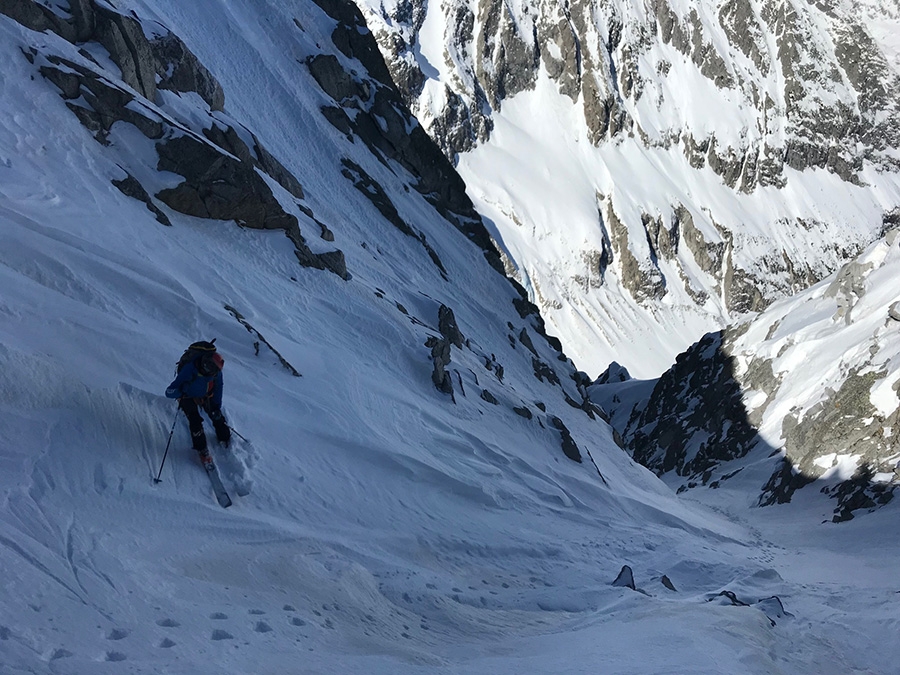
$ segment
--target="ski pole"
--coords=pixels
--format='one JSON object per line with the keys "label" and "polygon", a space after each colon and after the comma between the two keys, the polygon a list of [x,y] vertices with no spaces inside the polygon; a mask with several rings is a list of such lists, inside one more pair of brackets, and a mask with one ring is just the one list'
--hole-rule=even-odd
{"label": "ski pole", "polygon": [[[249,443],[248,439],[238,432],[230,425],[226,423],[226,427],[233,433],[243,440]],[[208,400],[204,402],[204,408],[206,411],[208,416],[213,420],[213,411],[210,409]],[[221,416],[221,411],[219,411],[219,415]]]}
{"label": "ski pole", "polygon": [[154,483],[158,483],[161,482],[160,476],[164,466],[176,423],[178,418],[178,412],[180,409],[180,403],[179,406],[176,410],[176,414],[173,423],[168,439],[163,458],[159,470],[157,477],[154,479]]}
{"label": "ski pole", "polygon": [[232,427],[229,425],[228,427],[232,433],[233,433],[243,440],[249,443],[249,440],[238,432]]}

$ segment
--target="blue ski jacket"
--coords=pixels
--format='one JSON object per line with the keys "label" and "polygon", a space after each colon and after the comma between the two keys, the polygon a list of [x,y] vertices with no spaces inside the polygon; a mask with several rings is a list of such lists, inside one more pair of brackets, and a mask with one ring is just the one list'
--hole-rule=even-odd
{"label": "blue ski jacket", "polygon": [[223,381],[222,371],[220,370],[213,376],[205,376],[200,373],[195,362],[189,362],[183,366],[172,383],[168,387],[165,394],[168,398],[178,399],[183,397],[199,399],[210,398],[210,410],[220,410],[222,403]]}

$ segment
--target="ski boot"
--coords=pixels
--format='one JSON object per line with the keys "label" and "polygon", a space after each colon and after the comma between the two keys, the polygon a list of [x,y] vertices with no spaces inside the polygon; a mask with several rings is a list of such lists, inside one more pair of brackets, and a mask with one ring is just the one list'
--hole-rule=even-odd
{"label": "ski boot", "polygon": [[207,472],[213,471],[215,468],[212,457],[207,449],[203,449],[198,452],[200,459],[202,465]]}

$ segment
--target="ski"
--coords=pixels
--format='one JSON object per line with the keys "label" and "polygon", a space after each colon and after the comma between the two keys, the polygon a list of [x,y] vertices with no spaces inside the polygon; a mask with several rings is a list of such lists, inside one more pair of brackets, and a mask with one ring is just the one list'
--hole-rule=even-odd
{"label": "ski", "polygon": [[220,506],[226,508],[232,505],[232,502],[222,482],[217,469],[213,463],[208,466],[204,467],[210,479],[215,496]]}

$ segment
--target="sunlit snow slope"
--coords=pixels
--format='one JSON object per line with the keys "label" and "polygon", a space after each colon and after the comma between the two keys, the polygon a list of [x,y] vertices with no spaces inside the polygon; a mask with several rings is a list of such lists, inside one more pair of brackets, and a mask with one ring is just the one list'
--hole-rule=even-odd
{"label": "sunlit snow slope", "polygon": [[702,335],[823,279],[877,238],[900,205],[900,128],[897,5],[885,1],[811,3],[800,0],[652,0],[574,0],[564,3],[488,0],[358,0],[406,100],[466,179],[469,193],[504,245],[512,269],[581,367],[596,376],[614,359],[639,377],[656,377]]}
{"label": "sunlit snow slope", "polygon": [[[183,179],[158,169],[155,143],[129,123],[115,122],[99,144],[40,72],[58,56],[131,92],[99,42],[74,46],[51,31],[35,32],[0,14],[0,569],[0,670],[5,673],[383,673],[644,672],[741,673],[886,671],[898,656],[891,637],[894,550],[874,545],[898,539],[896,521],[881,513],[850,530],[797,530],[786,520],[769,533],[679,500],[654,476],[625,457],[603,420],[567,403],[578,396],[573,365],[537,334],[536,316],[516,312],[517,292],[473,244],[410,186],[411,176],[395,162],[379,161],[359,138],[337,132],[319,109],[333,102],[317,87],[304,64],[309,55],[328,53],[366,79],[361,63],[339,52],[330,40],[336,22],[308,2],[120,2],[150,32],[174,31],[223,84],[225,111],[214,113],[194,94],[160,91],[152,101],[136,93],[128,108],[166,121],[164,134],[201,138],[215,120],[249,130],[304,186],[301,202],[264,179],[316,253],[343,250],[349,278],[298,264],[297,244],[282,233],[180,214],[154,197]],[[214,453],[236,504],[226,511],[217,506],[172,402],[162,396],[180,352],[190,341],[215,337],[225,360],[225,413],[244,439]],[[435,389],[429,338],[438,339],[440,305],[451,306],[464,341],[451,349],[452,397]],[[421,239],[399,231],[343,173],[343,157],[378,181],[406,222],[423,234],[442,263],[438,266]],[[111,185],[126,168],[146,187],[171,227]],[[639,591],[611,584],[625,564],[632,568]],[[173,423],[174,434],[160,485],[154,484]],[[583,461],[566,458],[564,428]],[[863,575],[853,547],[869,549]],[[87,104],[82,87],[73,105]],[[319,238],[322,224],[335,241]]]}

